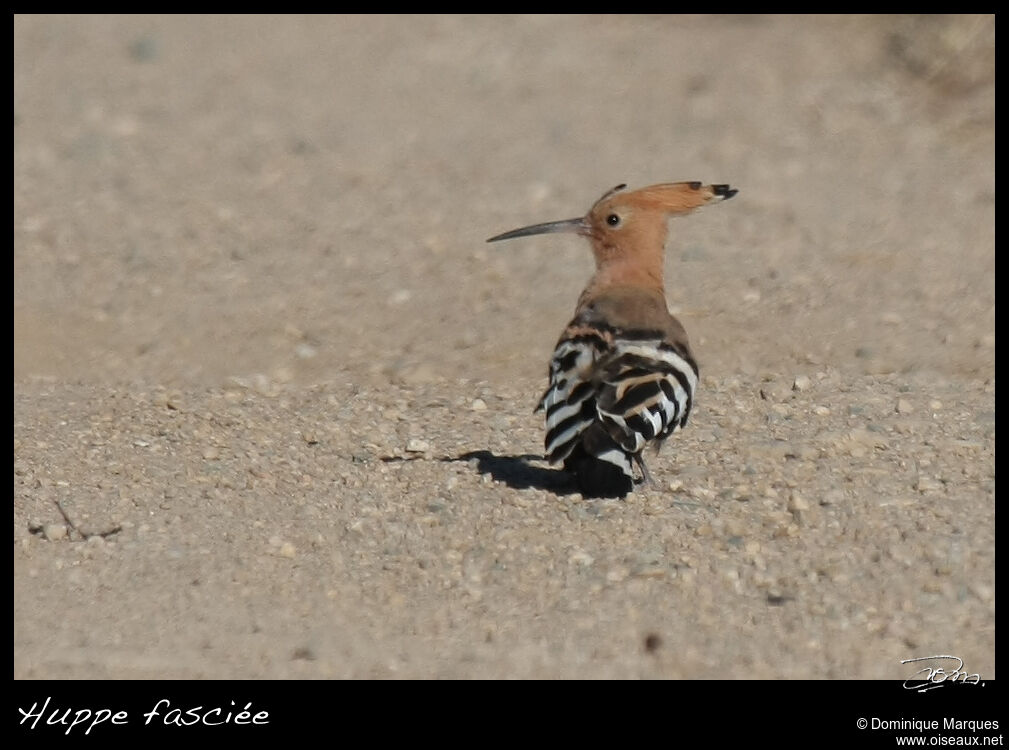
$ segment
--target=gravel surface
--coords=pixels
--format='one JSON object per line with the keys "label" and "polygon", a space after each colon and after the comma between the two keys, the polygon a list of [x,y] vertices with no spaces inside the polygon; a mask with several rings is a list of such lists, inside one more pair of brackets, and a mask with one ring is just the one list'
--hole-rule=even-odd
{"label": "gravel surface", "polygon": [[[908,678],[902,659],[952,652],[985,678],[995,678],[994,17],[424,17],[15,17],[14,22],[14,678]],[[620,501],[587,501],[542,460],[542,415],[533,415],[551,349],[592,267],[582,240],[553,236],[495,249],[483,239],[516,226],[581,214],[607,187],[686,179],[731,183],[742,192],[731,202],[674,222],[666,264],[670,306],[690,332],[702,373],[692,422],[648,462],[656,483]]]}

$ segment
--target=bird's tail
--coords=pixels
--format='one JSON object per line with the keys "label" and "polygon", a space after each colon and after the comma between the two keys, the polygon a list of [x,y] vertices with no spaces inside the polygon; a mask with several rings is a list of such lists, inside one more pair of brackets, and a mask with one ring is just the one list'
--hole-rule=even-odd
{"label": "bird's tail", "polygon": [[633,489],[632,454],[620,447],[599,423],[595,423],[585,430],[580,440],[565,461],[565,469],[574,474],[580,491],[584,497],[624,497]]}

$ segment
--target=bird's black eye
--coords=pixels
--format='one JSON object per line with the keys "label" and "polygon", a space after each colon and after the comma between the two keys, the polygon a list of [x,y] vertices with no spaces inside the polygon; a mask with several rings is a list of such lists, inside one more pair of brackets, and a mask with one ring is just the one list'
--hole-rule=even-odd
{"label": "bird's black eye", "polygon": [[615,227],[619,225],[621,221],[620,217],[615,213],[607,216],[606,221],[610,226]]}

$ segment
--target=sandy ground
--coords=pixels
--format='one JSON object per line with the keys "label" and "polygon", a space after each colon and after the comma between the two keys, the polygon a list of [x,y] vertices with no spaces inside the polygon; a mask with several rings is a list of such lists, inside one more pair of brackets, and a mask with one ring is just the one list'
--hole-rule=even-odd
{"label": "sandy ground", "polygon": [[[14,17],[14,678],[614,677],[907,678],[901,659],[952,652],[985,678],[995,677],[995,546],[994,17],[398,17],[246,18]],[[619,501],[586,501],[541,461],[542,418],[533,415],[551,349],[592,269],[583,240],[556,235],[489,247],[484,238],[519,225],[579,215],[610,186],[676,180],[732,183],[738,197],[673,224],[666,266],[670,305],[690,331],[703,376],[692,424],[649,463],[658,485]]]}

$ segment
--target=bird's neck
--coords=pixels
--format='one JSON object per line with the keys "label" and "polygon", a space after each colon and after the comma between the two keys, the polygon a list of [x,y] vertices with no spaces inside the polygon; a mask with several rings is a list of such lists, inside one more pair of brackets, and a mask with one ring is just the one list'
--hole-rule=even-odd
{"label": "bird's neck", "polygon": [[663,247],[661,242],[644,246],[639,245],[631,251],[618,247],[595,246],[596,271],[583,293],[583,299],[596,297],[609,289],[618,288],[639,288],[645,291],[656,292],[664,298],[664,258]]}

